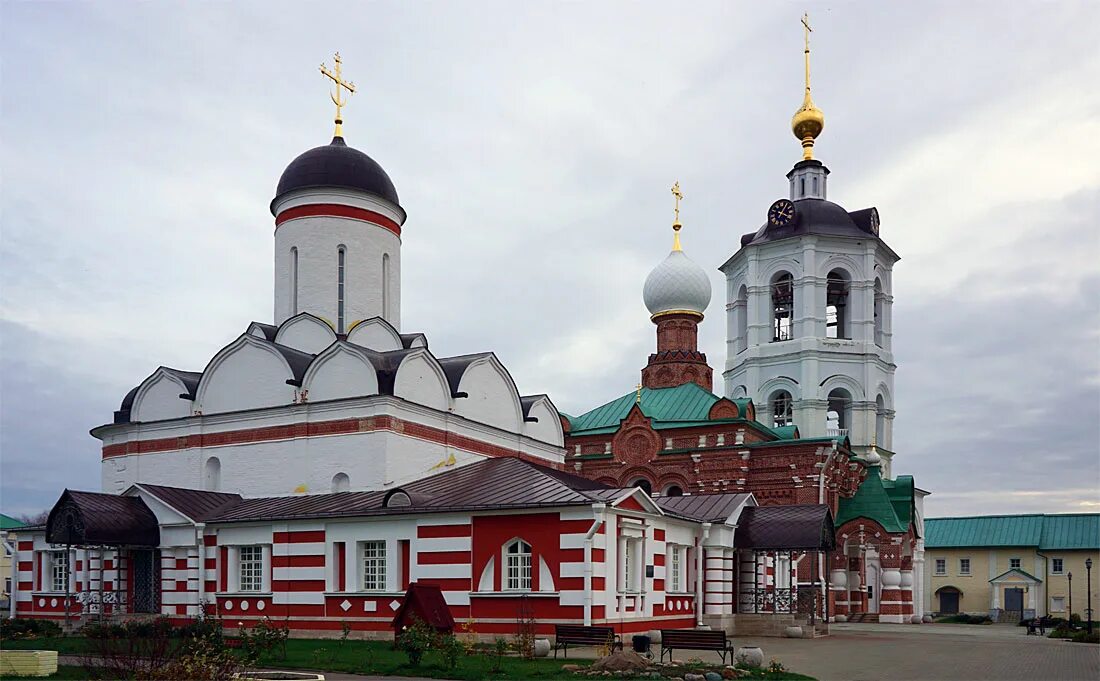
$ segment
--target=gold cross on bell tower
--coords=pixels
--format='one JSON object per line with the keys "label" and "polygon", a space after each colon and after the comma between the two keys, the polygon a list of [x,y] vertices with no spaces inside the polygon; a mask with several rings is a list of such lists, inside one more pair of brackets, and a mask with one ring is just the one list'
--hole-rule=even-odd
{"label": "gold cross on bell tower", "polygon": [[320,72],[335,83],[335,92],[329,95],[336,106],[335,127],[334,137],[342,137],[342,107],[347,104],[347,97],[341,93],[341,89],[347,90],[348,94],[356,93],[354,82],[342,80],[341,69],[342,60],[338,51],[334,57],[334,67],[331,72],[323,62],[320,66]]}
{"label": "gold cross on bell tower", "polygon": [[680,210],[680,202],[684,196],[680,188],[679,182],[677,180],[672,187],[671,192],[674,197],[674,222],[672,226],[674,231],[674,240],[673,251],[682,251],[679,236],[679,232],[682,227],[679,216]]}

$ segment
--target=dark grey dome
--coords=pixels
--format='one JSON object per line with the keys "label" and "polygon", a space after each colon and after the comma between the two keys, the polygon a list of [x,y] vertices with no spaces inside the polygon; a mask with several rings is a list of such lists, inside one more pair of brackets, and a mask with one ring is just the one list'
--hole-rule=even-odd
{"label": "dark grey dome", "polygon": [[776,227],[766,222],[757,232],[744,235],[742,239],[742,246],[767,242],[810,234],[864,238],[879,238],[872,230],[870,213],[874,209],[866,209],[850,213],[839,205],[823,199],[807,198],[794,201],[798,218],[794,223],[783,227]]}
{"label": "dark grey dome", "polygon": [[335,137],[329,145],[316,147],[301,154],[290,163],[281,175],[272,205],[284,195],[298,189],[318,187],[332,187],[352,189],[372,194],[400,206],[396,190],[390,178],[378,163],[361,151],[347,146],[342,137]]}

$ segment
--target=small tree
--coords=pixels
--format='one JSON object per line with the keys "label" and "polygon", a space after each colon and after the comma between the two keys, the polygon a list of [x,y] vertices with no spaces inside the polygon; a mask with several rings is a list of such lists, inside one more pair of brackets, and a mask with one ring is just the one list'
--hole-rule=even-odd
{"label": "small tree", "polygon": [[527,596],[523,595],[520,600],[517,613],[516,630],[514,637],[514,645],[518,653],[526,659],[534,658],[534,645],[537,622]]}
{"label": "small tree", "polygon": [[419,666],[425,652],[432,647],[435,637],[435,632],[425,623],[417,618],[411,625],[404,627],[397,637],[396,642],[398,648],[408,656],[409,662],[412,666]]}

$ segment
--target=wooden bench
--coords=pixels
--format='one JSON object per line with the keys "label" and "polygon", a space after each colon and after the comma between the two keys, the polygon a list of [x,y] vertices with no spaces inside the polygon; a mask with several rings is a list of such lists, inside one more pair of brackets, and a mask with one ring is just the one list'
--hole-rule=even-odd
{"label": "wooden bench", "polygon": [[[719,652],[724,664],[731,664],[734,660],[734,647],[732,641],[726,637],[725,632],[721,630],[675,629],[671,630],[661,630],[661,658],[663,662],[667,651],[669,661],[673,661],[673,649],[690,650],[707,650]],[[727,663],[727,654],[730,659]]]}
{"label": "wooden bench", "polygon": [[621,639],[616,635],[612,627],[604,627],[573,625],[555,625],[555,634],[554,655],[556,659],[558,649],[565,651],[563,656],[567,657],[567,648],[569,644],[584,646],[607,647],[612,652],[617,648],[621,650],[623,646]]}

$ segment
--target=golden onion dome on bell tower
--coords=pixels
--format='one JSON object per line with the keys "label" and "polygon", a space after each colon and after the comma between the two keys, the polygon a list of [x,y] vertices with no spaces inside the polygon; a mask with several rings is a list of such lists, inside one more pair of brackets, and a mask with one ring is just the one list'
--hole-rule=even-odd
{"label": "golden onion dome on bell tower", "polygon": [[804,54],[805,60],[805,93],[802,105],[796,112],[792,118],[792,131],[803,147],[803,160],[813,160],[813,147],[816,139],[822,132],[825,120],[823,112],[814,105],[811,95],[810,76],[810,58],[809,35],[812,30],[809,24],[808,15],[804,14],[802,18],[805,40]]}

